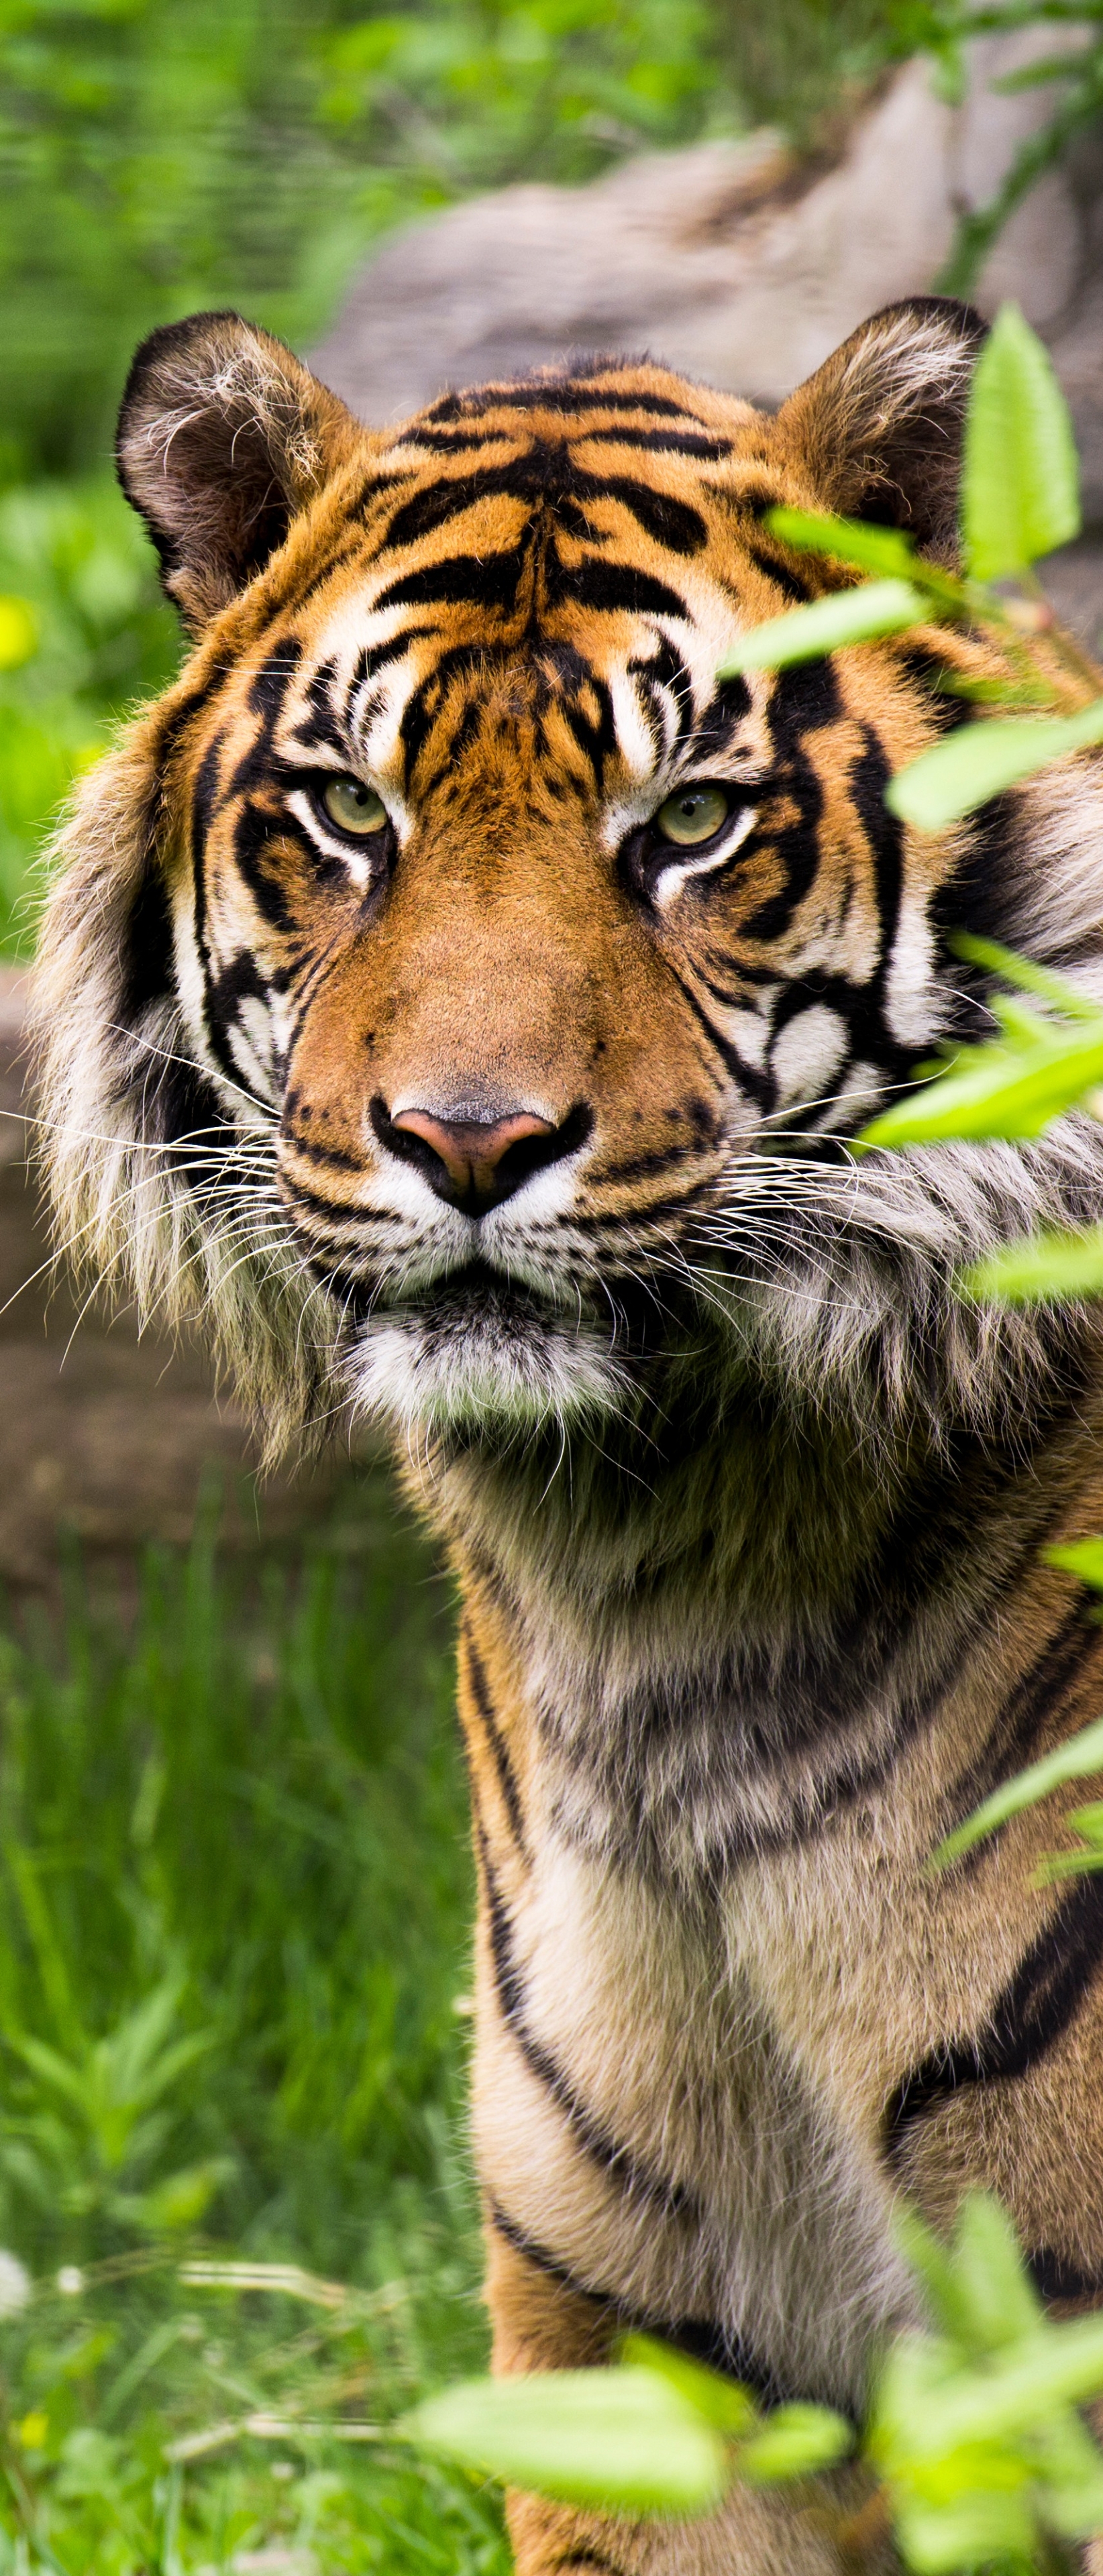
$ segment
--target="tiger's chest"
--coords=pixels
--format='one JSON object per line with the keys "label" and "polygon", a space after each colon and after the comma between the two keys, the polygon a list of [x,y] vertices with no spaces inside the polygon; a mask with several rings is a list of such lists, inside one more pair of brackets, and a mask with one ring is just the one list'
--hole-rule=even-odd
{"label": "tiger's chest", "polygon": [[[865,1792],[794,1824],[791,1799],[773,1835],[725,1847],[720,1867],[702,1843],[701,1813],[732,1812],[732,1779],[700,1778],[701,1750],[725,1740],[731,1710],[719,1697],[696,1708],[698,1776],[680,1791],[676,1763],[688,1759],[685,1735],[635,1744],[626,1725],[616,1760],[579,1760],[567,1734],[550,1729],[543,1701],[550,1661],[523,1675],[513,1655],[496,1653],[489,1626],[462,1664],[481,1882],[475,2132],[481,2178],[497,2222],[541,2264],[635,2322],[688,2343],[759,2386],[859,2408],[872,2347],[909,2312],[909,2292],[894,2247],[882,2114],[901,2077],[955,2031],[981,2026],[1023,1937],[1021,1889],[1005,1922],[986,1884],[949,1906],[925,1872],[942,1786],[927,1735],[895,1740],[895,1759]],[[663,1815],[682,1836],[676,1867],[659,1872],[648,1860]],[[639,1782],[654,1783],[659,1760],[668,1804],[639,1832]],[[987,1711],[962,1690],[952,1759]]]}
{"label": "tiger's chest", "polygon": [[[881,2328],[906,2312],[907,2294],[888,2233],[889,2194],[860,2086],[841,2084],[797,2046],[726,1906],[689,1909],[589,1859],[548,1826],[528,1862],[483,1843],[474,2114],[479,2171],[497,2221],[540,2262],[633,2320],[704,2350],[764,2390],[816,2393],[836,2402],[860,2404],[867,2352]],[[839,1960],[828,1975],[822,1961],[813,2023],[825,2023],[829,1987],[846,1987]]]}

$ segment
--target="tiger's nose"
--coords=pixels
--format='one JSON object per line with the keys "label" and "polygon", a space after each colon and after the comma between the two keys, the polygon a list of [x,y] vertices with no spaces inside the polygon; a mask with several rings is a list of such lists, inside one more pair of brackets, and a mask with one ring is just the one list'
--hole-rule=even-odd
{"label": "tiger's nose", "polygon": [[591,1113],[579,1107],[558,1126],[548,1119],[520,1110],[488,1120],[440,1116],[416,1107],[403,1108],[392,1118],[381,1097],[370,1103],[371,1123],[378,1142],[391,1154],[416,1166],[439,1197],[470,1214],[481,1215],[513,1194],[532,1173],[556,1161],[585,1141],[592,1125]]}

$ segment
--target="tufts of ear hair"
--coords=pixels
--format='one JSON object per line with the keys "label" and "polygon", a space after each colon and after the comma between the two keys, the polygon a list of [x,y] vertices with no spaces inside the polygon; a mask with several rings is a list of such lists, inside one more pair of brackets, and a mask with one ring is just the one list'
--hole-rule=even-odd
{"label": "tufts of ear hair", "polygon": [[280,341],[231,312],[208,312],[156,331],[142,343],[133,361],[119,416],[115,457],[124,492],[143,517],[160,557],[164,587],[196,635],[248,584],[282,543],[293,518],[355,453],[364,435],[351,413]]}
{"label": "tufts of ear hair", "polygon": [[915,298],[885,308],[865,321],[783,405],[777,417],[777,430],[813,475],[815,489],[839,513],[902,528],[930,556],[952,565],[957,555],[957,513],[965,419],[972,374],[988,328],[974,309],[951,299]]}

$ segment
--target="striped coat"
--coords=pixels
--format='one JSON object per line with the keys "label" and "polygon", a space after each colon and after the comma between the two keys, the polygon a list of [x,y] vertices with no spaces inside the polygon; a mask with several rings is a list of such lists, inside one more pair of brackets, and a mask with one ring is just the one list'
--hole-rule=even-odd
{"label": "striped coat", "polygon": [[[961,1302],[954,1269],[1028,1227],[1103,1215],[1103,1139],[1074,1116],[1037,1141],[851,1157],[847,1140],[940,1043],[986,1027],[983,978],[956,965],[946,932],[965,923],[1101,985],[1103,795],[1091,753],[932,840],[888,815],[885,780],[962,712],[944,680],[992,676],[994,647],[924,633],[840,652],[821,664],[717,684],[732,633],[850,575],[787,550],[766,525],[773,502],[874,516],[951,556],[962,417],[980,326],[962,307],[920,301],[872,318],[772,420],[645,363],[611,360],[444,399],[409,424],[369,434],[277,342],[224,314],[172,327],[139,351],[120,422],[120,469],[196,642],[185,672],[82,788],[45,925],[39,985],[47,1159],[61,1238],[152,1306],[201,1317],[275,1445],[347,1408],[387,1424],[410,1488],[450,1551],[464,1600],[459,1669],[479,1883],[473,2145],[485,2206],[496,2367],[513,2371],[600,2359],[632,2321],[777,2396],[819,2397],[860,2417],[882,2340],[913,2313],[890,2222],[900,2190],[942,2225],[971,2183],[1004,2195],[1047,2297],[1082,2304],[1103,2287],[1103,1881],[1031,1884],[1060,1820],[1037,1810],[940,1879],[924,1869],[933,1843],[998,1781],[1100,1711],[1103,1640],[1078,1589],[1039,1553],[1103,1521],[1101,1332],[1093,1311],[1006,1313]],[[521,2498],[512,2520],[524,2576],[595,2567],[634,2576],[827,2576],[843,2564],[822,2497],[738,2497],[711,2523],[630,2531]]]}

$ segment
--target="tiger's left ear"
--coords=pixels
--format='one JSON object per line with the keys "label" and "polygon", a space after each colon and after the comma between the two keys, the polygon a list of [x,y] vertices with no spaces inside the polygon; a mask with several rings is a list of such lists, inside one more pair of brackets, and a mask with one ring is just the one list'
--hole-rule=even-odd
{"label": "tiger's left ear", "polygon": [[972,374],[988,327],[972,308],[951,299],[916,298],[884,308],[864,322],[782,406],[775,420],[775,436],[812,478],[820,505],[845,515],[906,529],[921,550],[950,563],[957,554],[957,513],[964,425]]}
{"label": "tiger's left ear", "polygon": [[118,472],[126,495],[142,516],[160,556],[164,587],[196,634],[256,576],[286,535],[293,518],[355,453],[366,435],[342,402],[303,366],[283,343],[231,312],[208,312],[156,331],[138,348],[121,405],[116,445]]}

